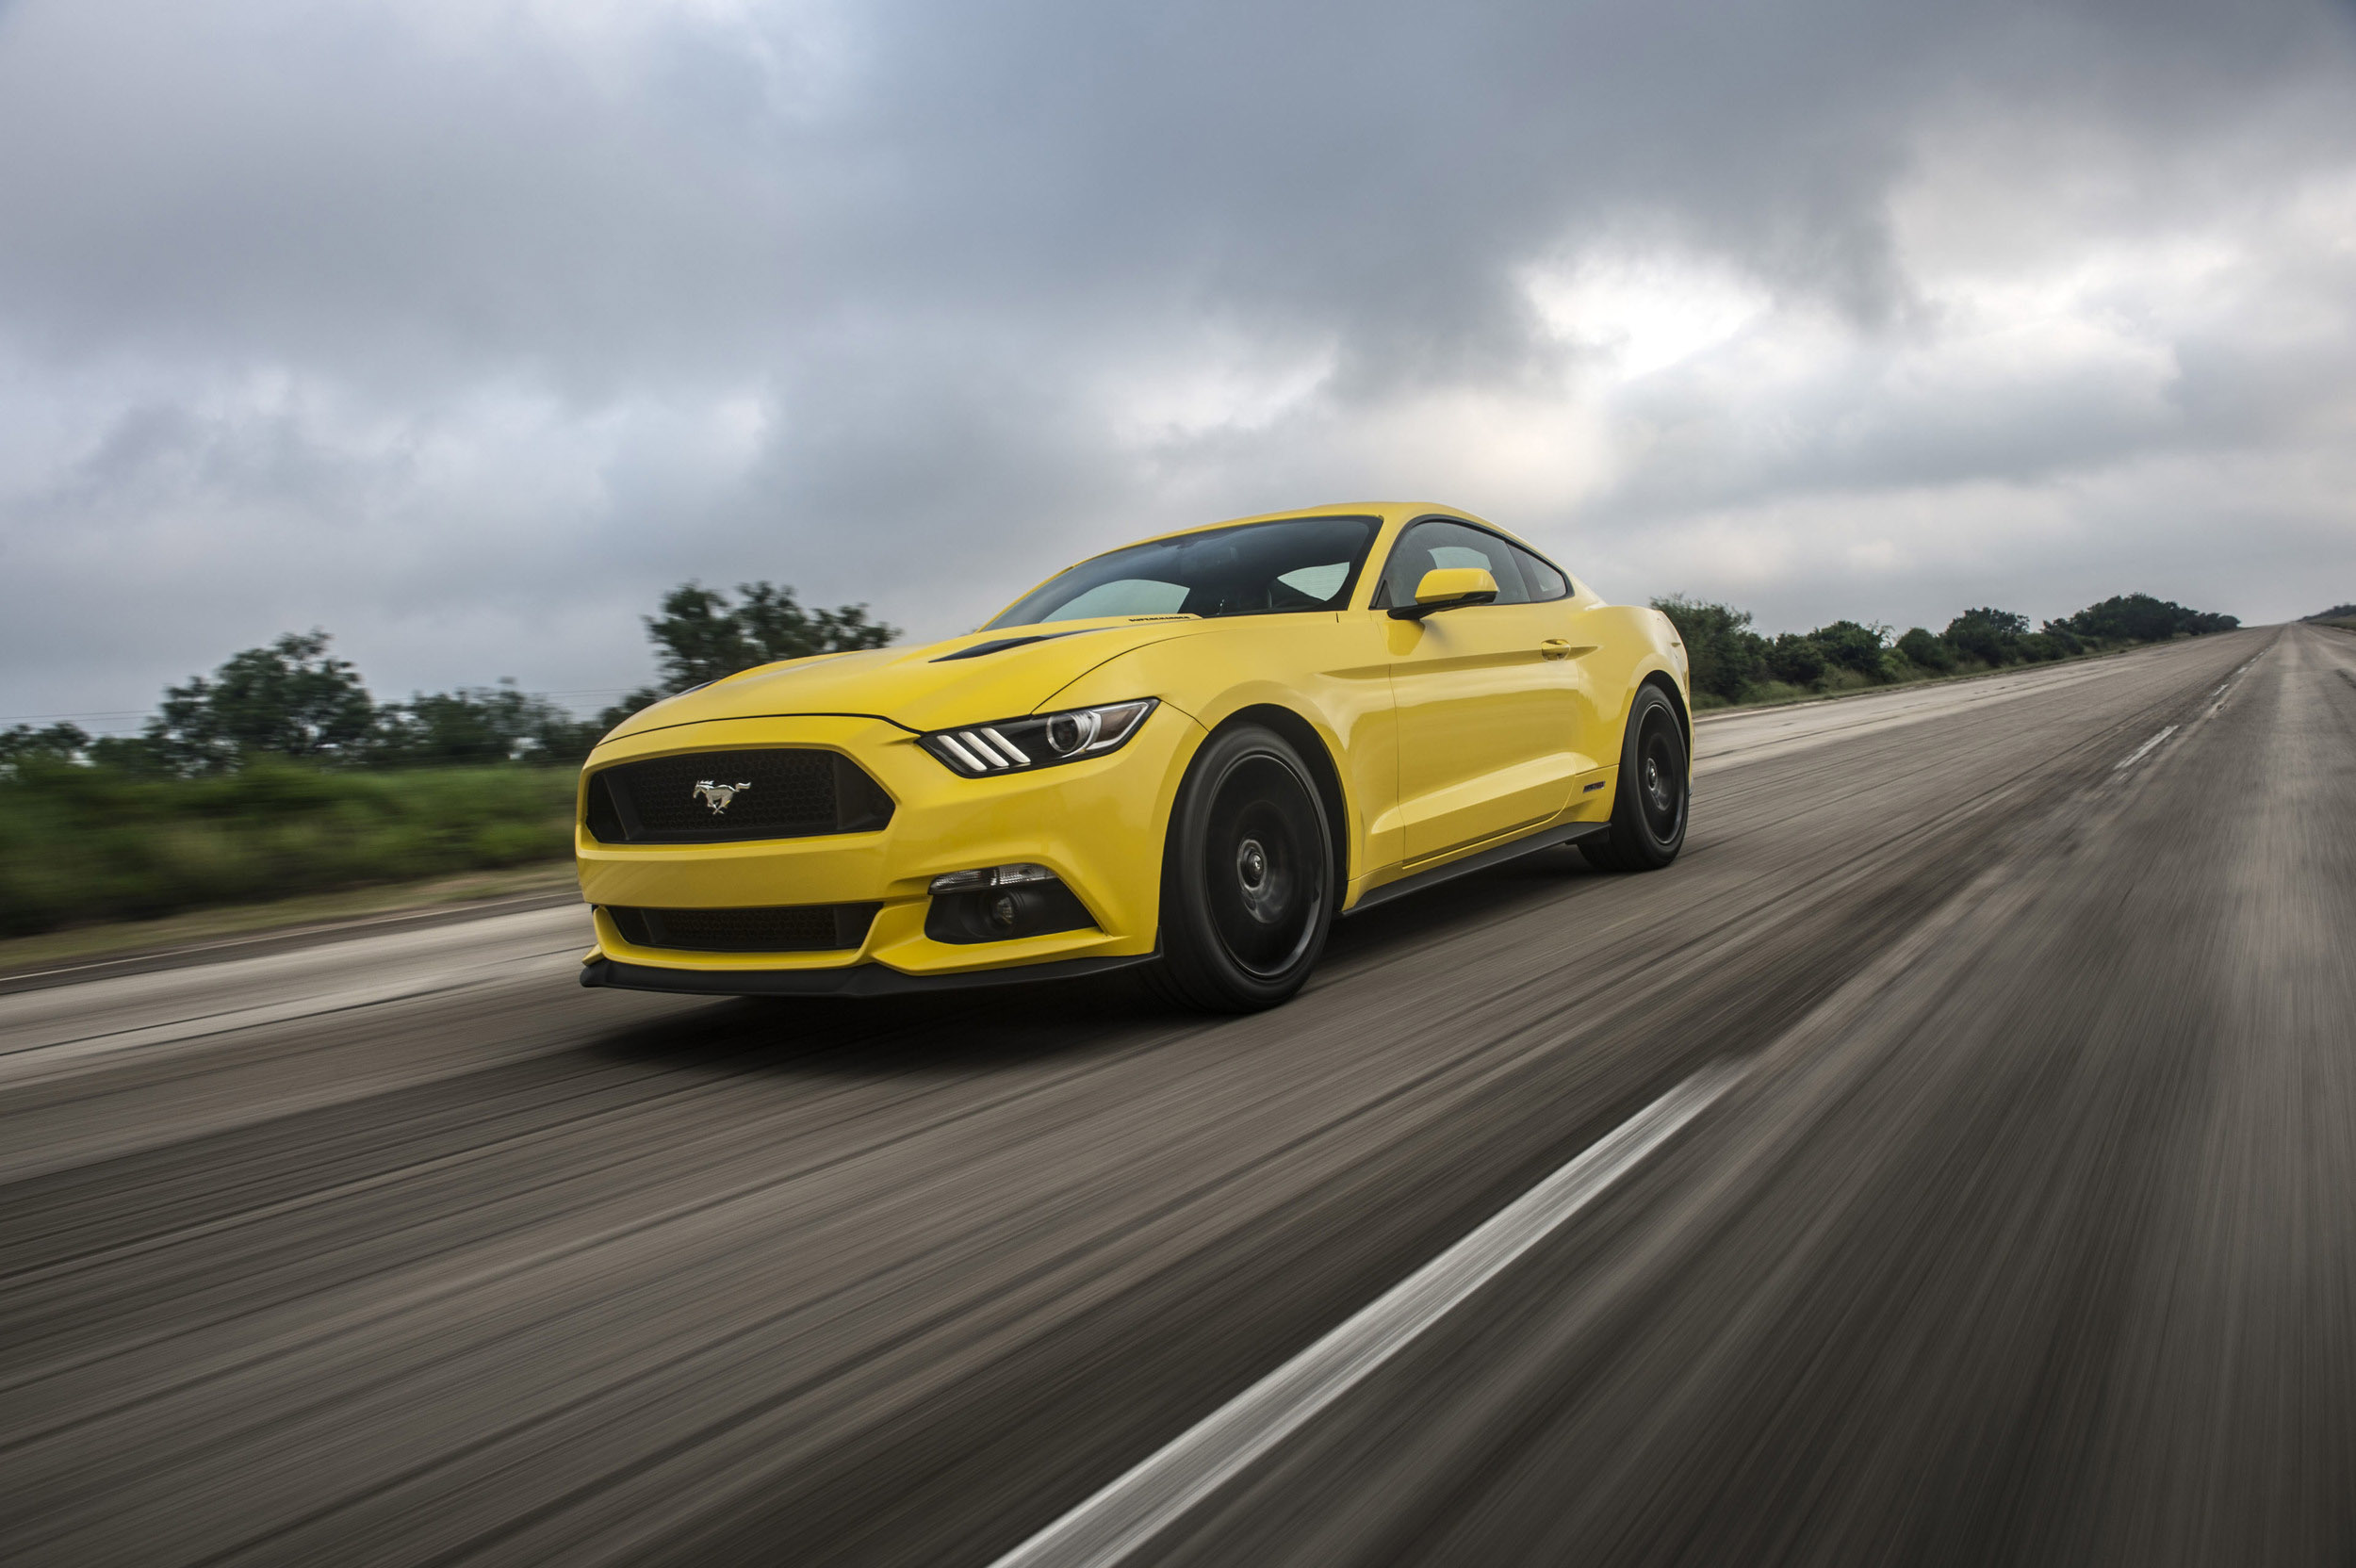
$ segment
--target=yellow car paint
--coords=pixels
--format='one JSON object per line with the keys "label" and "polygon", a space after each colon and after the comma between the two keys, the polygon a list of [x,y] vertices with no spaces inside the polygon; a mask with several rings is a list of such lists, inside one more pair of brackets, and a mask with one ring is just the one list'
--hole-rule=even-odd
{"label": "yellow car paint", "polygon": [[[1411,524],[1436,516],[1513,537],[1459,509],[1414,503],[1357,503],[1273,514],[1207,527],[1300,517],[1368,516],[1381,523],[1347,609],[1215,617],[1121,616],[977,631],[929,645],[813,658],[753,669],[653,705],[619,726],[595,748],[584,771],[576,845],[583,897],[598,909],[597,959],[707,974],[880,965],[906,976],[948,975],[1079,958],[1133,958],[1156,950],[1165,833],[1187,764],[1214,730],[1248,713],[1288,728],[1331,769],[1344,858],[1344,910],[1376,888],[1560,824],[1609,817],[1623,729],[1639,684],[1663,679],[1690,713],[1683,650],[1664,617],[1646,608],[1609,605],[1574,575],[1570,596],[1538,604],[1464,604],[1404,620],[1375,605],[1391,547]],[[602,769],[651,758],[769,746],[840,752],[870,775],[893,802],[892,820],[879,831],[710,843],[603,843],[588,828],[588,787]],[[606,907],[718,909],[864,902],[882,905],[859,950],[765,954],[643,948],[627,941]],[[916,743],[921,733],[1142,698],[1160,700],[1127,744],[1102,757],[996,776],[964,777]],[[924,934],[929,880],[945,873],[1023,862],[1046,866],[1078,896],[1097,928],[973,944],[937,941]],[[969,658],[957,655],[1017,638],[1037,639]]]}

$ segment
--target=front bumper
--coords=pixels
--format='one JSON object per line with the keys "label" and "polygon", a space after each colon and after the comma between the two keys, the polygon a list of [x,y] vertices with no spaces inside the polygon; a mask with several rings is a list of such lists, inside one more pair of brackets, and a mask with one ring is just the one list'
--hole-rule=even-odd
{"label": "front bumper", "polygon": [[[1120,751],[1083,762],[992,777],[960,778],[921,749],[913,733],[881,719],[849,716],[722,719],[653,731],[600,746],[583,778],[610,764],[664,755],[768,745],[836,750],[850,758],[893,798],[892,820],[876,832],[697,844],[609,844],[576,827],[576,851],[583,897],[595,907],[597,948],[585,957],[582,983],[710,993],[858,994],[937,988],[905,981],[970,983],[1017,968],[1027,980],[1079,963],[1093,968],[1150,960],[1155,950],[1164,829],[1178,778],[1203,731],[1165,702]],[[877,902],[881,906],[858,950],[769,954],[685,951],[636,946],[624,938],[606,907],[712,908]],[[1075,893],[1096,926],[980,944],[936,941],[924,933],[931,878],[946,873],[1019,862],[1044,864]]]}

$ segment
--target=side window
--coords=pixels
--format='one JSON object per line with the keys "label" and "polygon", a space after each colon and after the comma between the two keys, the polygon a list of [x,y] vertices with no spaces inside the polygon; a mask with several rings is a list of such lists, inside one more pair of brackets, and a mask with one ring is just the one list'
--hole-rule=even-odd
{"label": "side window", "polygon": [[1532,601],[1547,601],[1570,596],[1571,589],[1568,580],[1550,564],[1527,551],[1514,547],[1513,551]]}
{"label": "side window", "polygon": [[1432,518],[1416,524],[1403,534],[1393,551],[1383,578],[1384,604],[1411,605],[1422,578],[1430,570],[1451,567],[1476,567],[1488,570],[1498,583],[1498,604],[1527,603],[1533,597],[1525,580],[1521,561],[1530,559],[1497,536],[1461,523]]}

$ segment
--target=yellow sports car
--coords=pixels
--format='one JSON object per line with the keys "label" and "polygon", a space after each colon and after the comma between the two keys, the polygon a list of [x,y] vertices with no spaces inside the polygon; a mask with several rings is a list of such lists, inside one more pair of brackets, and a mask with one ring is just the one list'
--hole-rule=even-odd
{"label": "yellow sports car", "polygon": [[1574,842],[1595,867],[1629,872],[1668,866],[1687,832],[1691,730],[1685,651],[1668,619],[1649,609],[1612,605],[1520,541],[1460,510],[1383,502],[1271,514],[1161,536],[1088,559],[1037,586],[979,630],[929,645],[818,656],[750,669],[646,708],[602,740],[583,771],[576,835],[581,880],[597,932],[582,984],[698,993],[859,995],[1036,979],[1146,964],[1175,999],[1217,1011],[1270,1007],[1301,987],[1338,916],[1539,847]]}

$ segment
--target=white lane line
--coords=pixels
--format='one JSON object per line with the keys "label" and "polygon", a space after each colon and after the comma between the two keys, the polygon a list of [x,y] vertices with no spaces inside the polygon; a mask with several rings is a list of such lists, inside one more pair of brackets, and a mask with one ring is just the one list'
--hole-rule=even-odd
{"label": "white lane line", "polygon": [[2115,765],[2114,771],[2120,771],[2135,763],[2177,730],[2177,726],[2172,725],[2165,727],[2143,743],[2138,748]]}
{"label": "white lane line", "polygon": [[1708,1067],[1669,1091],[1381,1298],[1251,1388],[997,1561],[993,1568],[1102,1568],[1116,1563],[1324,1409],[1589,1202],[1741,1079],[1747,1062]]}

